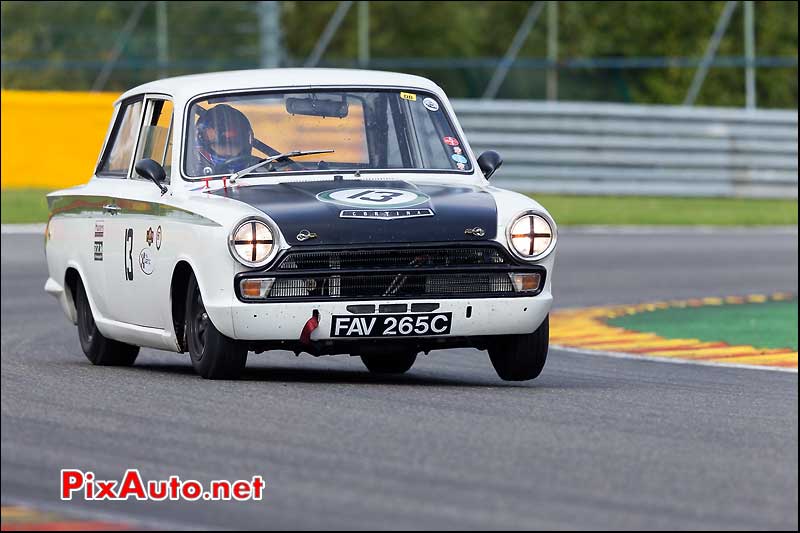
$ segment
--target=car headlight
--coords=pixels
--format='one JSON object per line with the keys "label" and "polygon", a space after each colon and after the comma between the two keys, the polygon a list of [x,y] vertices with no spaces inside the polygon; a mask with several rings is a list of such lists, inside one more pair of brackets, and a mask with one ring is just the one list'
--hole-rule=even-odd
{"label": "car headlight", "polygon": [[237,261],[248,267],[260,267],[265,265],[272,259],[277,248],[275,244],[275,234],[269,225],[263,220],[255,218],[249,218],[240,222],[230,234],[229,247],[231,254]]}
{"label": "car headlight", "polygon": [[520,258],[526,260],[540,259],[549,253],[554,248],[556,236],[553,223],[542,215],[537,213],[527,212],[520,215],[509,225],[508,240],[511,250]]}

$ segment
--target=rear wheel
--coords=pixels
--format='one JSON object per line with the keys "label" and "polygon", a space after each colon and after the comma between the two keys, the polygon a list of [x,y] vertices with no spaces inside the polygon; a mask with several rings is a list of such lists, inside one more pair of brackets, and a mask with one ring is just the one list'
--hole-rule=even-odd
{"label": "rear wheel", "polygon": [[246,364],[247,356],[247,346],[227,337],[218,331],[211,321],[206,311],[195,276],[192,274],[190,278],[186,304],[185,321],[185,328],[188,347],[193,367],[198,374],[207,379],[235,379],[239,378]]}
{"label": "rear wheel", "polygon": [[535,332],[529,334],[501,336],[490,345],[489,350],[490,359],[499,377],[507,381],[524,381],[536,378],[541,372],[545,364],[549,345],[549,314]]}
{"label": "rear wheel", "polygon": [[139,347],[127,344],[104,337],[97,328],[82,280],[78,278],[77,282],[75,300],[77,315],[79,339],[83,352],[92,364],[100,366],[132,366],[139,353]]}
{"label": "rear wheel", "polygon": [[372,373],[385,374],[402,374],[409,370],[413,365],[416,359],[417,353],[402,352],[394,353],[384,353],[362,354],[361,359],[366,368]]}

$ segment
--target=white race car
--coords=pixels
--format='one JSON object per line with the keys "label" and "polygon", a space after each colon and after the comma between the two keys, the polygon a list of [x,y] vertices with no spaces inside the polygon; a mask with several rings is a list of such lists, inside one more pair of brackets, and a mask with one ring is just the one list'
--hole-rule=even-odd
{"label": "white race car", "polygon": [[138,86],[119,97],[95,171],[88,184],[48,194],[50,216],[46,231],[46,255],[50,274],[44,289],[57,298],[69,319],[77,325],[82,350],[96,365],[132,365],[142,347],[189,353],[195,370],[205,378],[235,378],[243,371],[249,351],[288,350],[316,355],[356,354],[371,372],[402,373],[411,368],[419,352],[458,347],[486,349],[500,378],[526,381],[539,375],[546,361],[556,225],[546,210],[529,197],[491,186],[489,179],[502,162],[498,154],[489,150],[476,159],[442,89],[427,79],[398,73],[324,69],[281,69],[228,72],[171,78]]}

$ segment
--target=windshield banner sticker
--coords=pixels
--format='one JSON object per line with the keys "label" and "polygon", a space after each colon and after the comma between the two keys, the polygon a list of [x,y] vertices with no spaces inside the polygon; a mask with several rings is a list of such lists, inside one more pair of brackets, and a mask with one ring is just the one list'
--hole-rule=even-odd
{"label": "windshield banner sticker", "polygon": [[353,188],[351,189],[339,189],[320,192],[316,196],[319,201],[350,207],[373,209],[396,208],[402,208],[414,206],[429,201],[429,197],[425,194],[409,190],[378,188]]}
{"label": "windshield banner sticker", "polygon": [[400,98],[412,101],[416,101],[416,94],[412,93],[402,92],[400,92]]}

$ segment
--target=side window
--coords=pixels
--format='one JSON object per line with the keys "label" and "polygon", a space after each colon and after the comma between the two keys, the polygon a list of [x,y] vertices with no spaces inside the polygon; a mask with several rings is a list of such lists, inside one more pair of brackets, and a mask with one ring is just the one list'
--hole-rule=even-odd
{"label": "side window", "polygon": [[169,181],[172,150],[171,135],[173,108],[172,102],[167,100],[148,100],[147,107],[145,111],[145,123],[142,129],[138,145],[138,150],[135,161],[148,158],[158,161],[164,168]]}
{"label": "side window", "polygon": [[126,177],[128,172],[136,141],[136,133],[140,122],[142,109],[142,100],[126,103],[118,115],[117,121],[111,135],[97,173],[101,175],[119,177]]}

